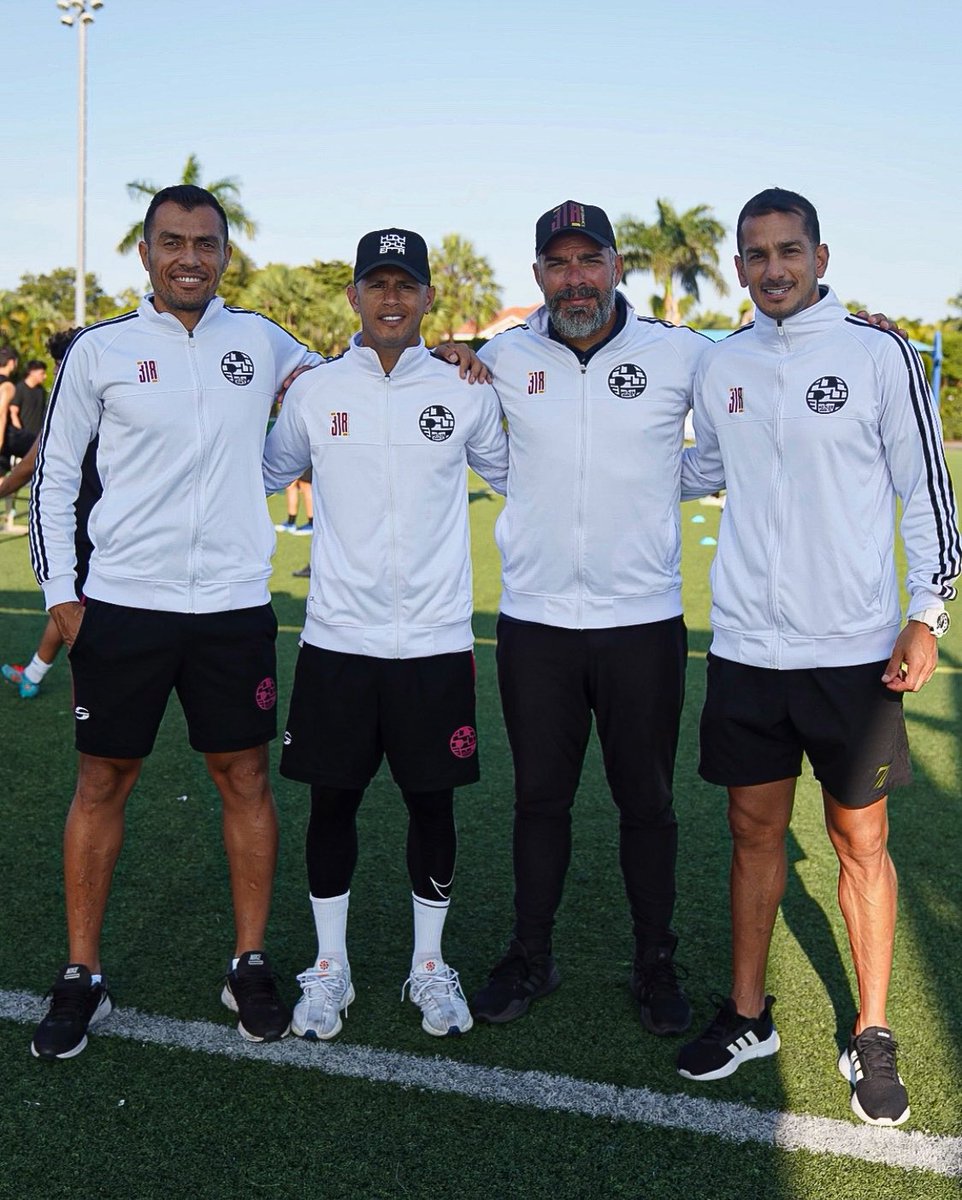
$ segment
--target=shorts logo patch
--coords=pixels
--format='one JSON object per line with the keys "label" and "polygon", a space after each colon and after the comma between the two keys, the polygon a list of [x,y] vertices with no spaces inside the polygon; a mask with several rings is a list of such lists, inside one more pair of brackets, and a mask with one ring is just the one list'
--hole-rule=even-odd
{"label": "shorts logo patch", "polygon": [[455,418],[453,413],[443,405],[431,405],[420,414],[419,421],[419,429],[427,439],[436,442],[446,441],[452,434],[455,427]]}
{"label": "shorts logo patch", "polygon": [[224,376],[231,383],[238,386],[247,386],[252,380],[254,376],[254,365],[252,360],[246,353],[239,351],[231,351],[224,355],[221,361],[221,369]]}
{"label": "shorts logo patch", "polygon": [[282,741],[283,745],[288,746],[292,744],[292,737],[289,731],[285,730],[283,734]]}
{"label": "shorts logo patch", "polygon": [[81,721],[89,719],[90,715],[89,710],[82,706],[75,706],[74,713],[76,720]]}
{"label": "shorts logo patch", "polygon": [[641,395],[647,387],[647,375],[641,367],[632,363],[626,363],[616,366],[610,373],[608,379],[608,385],[611,392],[620,398],[633,399]]}
{"label": "shorts logo patch", "polygon": [[891,769],[891,764],[887,763],[879,766],[876,775],[873,790],[880,790],[884,787]]}
{"label": "shorts logo patch", "polygon": [[461,726],[451,736],[449,744],[452,754],[459,758],[468,758],[475,754],[477,746],[477,739],[476,730],[470,726]]}
{"label": "shorts logo patch", "polygon": [[848,397],[848,387],[844,380],[835,376],[826,376],[818,379],[810,386],[806,394],[806,402],[811,411],[820,414],[831,414],[842,408]]}
{"label": "shorts logo patch", "polygon": [[275,705],[277,699],[276,684],[274,679],[270,677],[266,677],[257,686],[255,693],[255,699],[259,708],[265,711],[272,709]]}

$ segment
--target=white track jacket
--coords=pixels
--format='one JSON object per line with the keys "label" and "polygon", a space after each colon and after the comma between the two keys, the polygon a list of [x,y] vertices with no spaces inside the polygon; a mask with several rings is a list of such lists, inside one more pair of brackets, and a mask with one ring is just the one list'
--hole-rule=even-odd
{"label": "white track jacket", "polygon": [[312,465],[314,510],[310,584],[303,641],[321,648],[379,658],[413,658],[467,650],[473,645],[471,564],[466,466],[471,465],[495,490],[504,493],[509,452],[495,389],[462,381],[456,369],[432,357],[422,343],[404,350],[390,375],[385,375],[375,350],[360,345],[356,334],[347,353],[298,378],[288,391],[279,418],[267,439],[264,455],[264,485],[269,492],[279,491]]}
{"label": "white track jacket", "polygon": [[173,314],[156,312],[148,296],[132,313],[86,328],[72,341],[53,389],[39,451],[31,500],[31,555],[47,606],[75,600],[74,504],[79,490],[82,460],[91,440],[99,434],[97,464],[104,491],[91,513],[88,530],[94,547],[85,592],[91,597],[121,605],[177,612],[220,612],[268,603],[268,580],[275,539],[264,496],[260,463],[270,408],[282,381],[297,365],[322,361],[283,329],[259,314],[225,307],[221,298],[213,298],[191,334]]}
{"label": "white track jacket", "polygon": [[685,499],[727,486],[728,494],[712,570],[712,652],[723,658],[764,668],[785,669],[852,665],[888,659],[902,624],[894,552],[896,496],[902,500],[901,531],[908,559],[907,588],[912,612],[954,598],[961,554],[954,497],[943,453],[941,427],[918,355],[904,340],[850,315],[828,288],[819,302],[780,323],[758,313],[754,324],[709,348],[697,379],[694,410],[696,447],[685,452],[681,486]]}
{"label": "white track jacket", "polygon": [[491,369],[508,425],[511,451],[506,505],[495,527],[503,562],[502,612],[510,617],[564,628],[600,628],[657,622],[681,614],[679,479],[685,417],[690,408],[694,373],[709,340],[689,329],[637,317],[629,304],[626,326],[582,364],[576,351],[549,337],[547,308],[538,309],[524,326],[499,334],[479,354]]}

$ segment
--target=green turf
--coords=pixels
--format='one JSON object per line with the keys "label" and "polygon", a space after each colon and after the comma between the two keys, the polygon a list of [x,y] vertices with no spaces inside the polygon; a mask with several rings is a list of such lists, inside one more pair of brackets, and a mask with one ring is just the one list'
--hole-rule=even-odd
{"label": "green turf", "polygon": [[[476,1196],[773,1197],[957,1197],[958,1183],[847,1160],[729,1145],[711,1138],[515,1108],[100,1038],[76,1061],[49,1068],[30,1059],[24,1026],[0,1022],[0,1165],[0,1196],[42,1197],[84,1183],[93,1196],[166,1196],[172,1184],[199,1196]],[[845,936],[835,900],[835,870],[812,777],[802,780],[792,833],[789,888],[774,940],[770,978],[784,1050],[713,1086],[686,1084],[673,1070],[676,1044],[643,1034],[624,985],[633,946],[617,865],[616,821],[593,744],[575,811],[574,857],[555,942],[566,983],[523,1021],[439,1046],[421,1033],[416,1011],[398,998],[408,965],[410,914],[403,850],[404,810],[388,777],[380,775],[361,808],[361,861],[352,891],[350,954],[358,991],[341,1042],[741,1102],[767,1109],[851,1120],[847,1089],[835,1070],[835,1043],[853,1019],[852,981]],[[962,618],[958,613],[932,684],[906,701],[917,780],[891,801],[892,847],[901,879],[900,925],[890,1011],[912,1100],[912,1128],[939,1134],[962,1134],[962,1100],[953,1081],[962,1076],[962,883],[958,850],[959,731],[962,726]],[[151,1013],[224,1022],[218,985],[233,935],[216,797],[200,760],[186,749],[182,717],[173,704],[129,809],[127,842],[117,872],[104,938],[105,959],[119,1002]],[[0,915],[0,988],[44,991],[65,954],[59,841],[73,780],[69,671],[58,662],[35,701],[21,702],[11,687],[1,689],[0,869],[6,881]],[[470,992],[502,949],[510,924],[511,769],[497,701],[493,641],[499,582],[490,531],[501,504],[473,480],[482,783],[460,794],[458,884],[444,944]],[[711,549],[698,541],[717,532],[719,510],[689,504],[683,508],[685,586],[691,653],[676,791],[681,833],[677,923],[698,1023],[711,1013],[709,994],[728,985],[727,836],[722,793],[696,777],[697,718],[703,691]],[[276,778],[283,839],[269,950],[293,999],[294,977],[314,953],[302,854],[307,789]],[[0,657],[26,661],[44,624],[27,561],[25,538],[0,538]],[[282,713],[289,690],[307,582],[290,577],[307,559],[309,540],[280,534],[275,569]],[[949,456],[956,480],[962,475],[962,452]]]}

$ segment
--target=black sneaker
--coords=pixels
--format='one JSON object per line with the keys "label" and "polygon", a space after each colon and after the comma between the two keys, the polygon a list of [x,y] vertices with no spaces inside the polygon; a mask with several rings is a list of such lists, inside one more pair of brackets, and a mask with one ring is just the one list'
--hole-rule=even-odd
{"label": "black sneaker", "polygon": [[720,1004],[715,1018],[700,1037],[682,1047],[676,1063],[679,1074],[691,1080],[714,1080],[724,1078],[734,1073],[743,1062],[776,1054],[780,1046],[780,1039],[772,1021],[771,1010],[775,998],[770,995],[765,998],[765,1006],[761,1014],[754,1018],[744,1017],[737,1012],[730,998],[712,997]]}
{"label": "black sneaker", "polygon": [[631,979],[631,989],[640,1006],[640,1019],[645,1028],[656,1035],[663,1036],[680,1034],[689,1028],[692,1018],[691,1005],[679,982],[679,973],[683,976],[688,973],[672,961],[678,938],[672,935],[668,940],[646,948],[634,964]]}
{"label": "black sneaker", "polygon": [[278,995],[275,977],[265,953],[261,951],[249,951],[240,956],[237,967],[228,971],[221,997],[223,1003],[231,1010],[239,1014],[238,1031],[244,1039],[254,1042],[270,1042],[279,1040],[289,1032],[291,1012]]}
{"label": "black sneaker", "polygon": [[69,964],[62,969],[47,996],[51,998],[49,1010],[38,1026],[31,1044],[32,1056],[51,1061],[70,1058],[80,1054],[86,1048],[88,1029],[106,1018],[112,1010],[113,1004],[105,979],[93,985],[90,972],[85,965]]}
{"label": "black sneaker", "polygon": [[489,1023],[504,1023],[525,1015],[532,1001],[552,993],[560,984],[561,979],[553,957],[548,953],[529,955],[523,944],[516,939],[511,942],[506,956],[492,969],[487,983],[473,997],[471,1007],[473,1014],[478,1020]]}
{"label": "black sneaker", "polygon": [[891,1126],[899,1125],[908,1119],[910,1112],[907,1092],[896,1066],[897,1044],[888,1028],[867,1027],[858,1037],[853,1034],[838,1061],[839,1071],[853,1087],[851,1106],[856,1115],[869,1124]]}

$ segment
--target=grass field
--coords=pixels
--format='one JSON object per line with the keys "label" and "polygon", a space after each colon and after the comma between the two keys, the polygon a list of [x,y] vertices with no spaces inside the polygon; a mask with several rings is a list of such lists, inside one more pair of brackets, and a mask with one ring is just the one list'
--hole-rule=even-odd
{"label": "grass field", "polygon": [[[127,843],[117,871],[104,939],[105,962],[119,1009],[80,1058],[52,1066],[32,1060],[27,1047],[42,995],[66,955],[59,843],[73,781],[69,670],[59,662],[34,702],[0,690],[3,903],[0,910],[0,1197],[39,1198],[67,1192],[90,1197],[397,1197],[784,1200],[822,1196],[868,1200],[959,1200],[962,1167],[962,880],[959,803],[962,714],[962,617],[958,612],[932,683],[906,703],[917,779],[891,801],[891,843],[901,879],[900,920],[890,1011],[912,1104],[911,1132],[868,1129],[853,1117],[834,1059],[853,1017],[853,984],[845,935],[835,900],[835,870],[812,777],[802,779],[791,836],[789,889],[776,928],[769,979],[783,1050],[715,1085],[688,1084],[673,1069],[677,1042],[644,1034],[625,986],[633,946],[616,857],[616,821],[593,745],[575,811],[575,850],[555,943],[564,985],[523,1020],[441,1044],[421,1033],[417,1011],[399,995],[409,962],[410,906],[403,851],[404,809],[388,777],[378,776],[361,809],[361,859],[352,891],[349,937],[357,997],[337,1044],[312,1047],[293,1038],[268,1049],[243,1045],[217,997],[233,931],[216,796],[199,759],[187,750],[181,713],[174,704],[129,807]],[[501,503],[476,486],[471,507],[475,536],[479,713],[483,782],[459,795],[459,874],[444,946],[471,994],[502,949],[510,926],[511,773],[493,672],[499,570],[490,532]],[[713,1012],[709,994],[728,985],[727,834],[722,793],[696,776],[696,739],[708,635],[708,573],[719,510],[689,504],[683,508],[685,589],[691,648],[676,792],[681,834],[677,928],[699,1026]],[[268,949],[292,999],[314,946],[302,852],[306,789],[276,777],[283,840]],[[0,539],[0,659],[26,661],[44,624],[22,537]],[[290,576],[308,557],[307,539],[280,536],[274,580],[283,713],[295,658],[306,583]],[[949,466],[962,479],[962,452],[952,451]]]}

